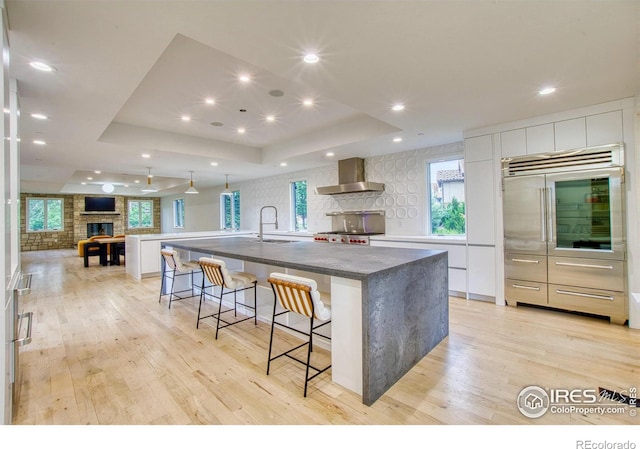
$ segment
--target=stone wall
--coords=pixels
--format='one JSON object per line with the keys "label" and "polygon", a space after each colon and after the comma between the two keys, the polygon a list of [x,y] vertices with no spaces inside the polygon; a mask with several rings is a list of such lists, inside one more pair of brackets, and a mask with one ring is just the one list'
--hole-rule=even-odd
{"label": "stone wall", "polygon": [[[72,248],[74,243],[74,218],[73,195],[26,194],[22,193],[20,200],[20,226],[21,240],[20,238],[21,251],[43,250],[65,248]],[[26,198],[59,198],[63,199],[63,231],[26,232]]]}
{"label": "stone wall", "polygon": [[[62,195],[21,193],[21,251],[26,251],[69,248],[75,247],[79,241],[87,238],[87,223],[113,223],[113,235],[142,234],[155,234],[161,232],[161,215],[160,198],[113,196],[116,200],[116,211],[112,213],[105,212],[99,213],[84,213],[84,199],[86,195]],[[26,198],[32,197],[64,198],[64,230],[55,232],[26,232]],[[148,200],[153,200],[153,228],[131,229],[127,227],[128,219],[128,213],[127,200]]]}

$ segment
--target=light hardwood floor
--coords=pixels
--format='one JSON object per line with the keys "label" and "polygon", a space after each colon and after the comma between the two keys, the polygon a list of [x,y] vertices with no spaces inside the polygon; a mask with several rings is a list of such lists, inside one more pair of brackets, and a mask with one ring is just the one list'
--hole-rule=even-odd
{"label": "light hardwood floor", "polygon": [[[304,367],[286,359],[275,361],[270,376],[265,374],[269,332],[268,324],[247,322],[222,331],[217,342],[210,324],[196,329],[197,298],[175,302],[169,311],[166,300],[158,303],[159,277],[136,281],[126,275],[124,266],[100,267],[94,259],[87,269],[74,249],[22,253],[23,271],[34,273],[31,294],[22,298],[23,309],[34,312],[33,342],[21,350],[22,390],[14,424],[637,424],[640,419],[627,413],[621,415],[549,414],[535,420],[524,417],[516,408],[516,399],[523,386],[536,385],[546,388],[607,388],[624,391],[640,383],[640,331],[599,319],[524,307],[514,308],[450,297],[450,335],[371,407],[364,406],[357,395],[331,382],[329,372],[310,382],[308,398],[302,398]],[[322,350],[316,352],[317,357],[326,357]]]}

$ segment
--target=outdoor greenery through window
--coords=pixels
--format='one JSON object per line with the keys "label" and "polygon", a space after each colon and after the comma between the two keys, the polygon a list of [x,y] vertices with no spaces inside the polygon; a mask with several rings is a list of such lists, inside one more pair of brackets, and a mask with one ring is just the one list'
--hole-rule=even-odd
{"label": "outdoor greenery through window", "polygon": [[293,218],[292,222],[294,231],[303,231],[307,230],[307,181],[297,181],[291,183],[292,212]]}
{"label": "outdoor greenery through window", "polygon": [[184,205],[184,198],[180,198],[173,201],[174,223],[174,228],[184,228],[184,212],[185,214]]}
{"label": "outdoor greenery through window", "polygon": [[434,162],[428,164],[428,169],[430,188],[430,235],[464,235],[466,232],[464,182],[464,159]]}
{"label": "outdoor greenery through window", "polygon": [[63,199],[49,198],[28,198],[26,206],[27,210],[26,212],[27,232],[50,231],[63,231]]}
{"label": "outdoor greenery through window", "polygon": [[240,230],[240,191],[235,190],[230,194],[221,194],[220,198],[221,212],[221,229],[229,229]]}
{"label": "outdoor greenery through window", "polygon": [[128,203],[128,228],[149,228],[153,227],[153,200],[130,200]]}

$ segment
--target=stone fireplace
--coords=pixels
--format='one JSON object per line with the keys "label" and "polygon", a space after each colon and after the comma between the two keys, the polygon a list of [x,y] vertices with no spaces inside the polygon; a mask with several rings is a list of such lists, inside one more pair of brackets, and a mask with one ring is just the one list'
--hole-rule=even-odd
{"label": "stone fireplace", "polygon": [[87,223],[87,237],[91,237],[97,235],[106,235],[113,236],[113,223]]}

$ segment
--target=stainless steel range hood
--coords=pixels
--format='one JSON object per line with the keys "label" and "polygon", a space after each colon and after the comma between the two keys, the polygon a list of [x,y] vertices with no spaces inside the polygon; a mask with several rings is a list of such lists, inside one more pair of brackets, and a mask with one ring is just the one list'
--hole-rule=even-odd
{"label": "stainless steel range hood", "polygon": [[353,193],[366,192],[380,192],[384,191],[384,183],[371,182],[365,181],[364,163],[364,159],[360,158],[351,158],[338,161],[338,171],[339,185],[319,187],[314,188],[317,195],[329,195]]}

